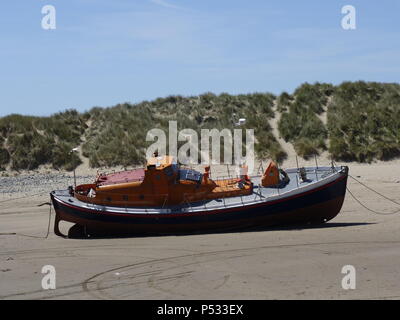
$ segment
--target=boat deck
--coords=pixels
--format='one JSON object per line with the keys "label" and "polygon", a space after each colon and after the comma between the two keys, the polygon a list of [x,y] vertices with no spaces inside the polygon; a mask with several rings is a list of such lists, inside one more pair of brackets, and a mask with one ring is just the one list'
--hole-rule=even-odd
{"label": "boat deck", "polygon": [[318,168],[310,167],[306,169],[307,177],[307,181],[303,182],[300,180],[297,169],[291,169],[285,170],[290,179],[288,184],[278,187],[261,187],[261,176],[252,176],[251,180],[253,183],[253,193],[249,195],[216,199],[188,204],[189,209],[195,210],[197,209],[204,210],[204,207],[211,209],[217,209],[221,207],[241,206],[253,203],[264,202],[270,200],[274,200],[278,198],[284,198],[287,196],[302,192],[306,189],[310,189],[319,184],[323,185],[331,180],[334,180],[337,175],[342,169],[341,167],[331,168],[333,167],[320,167]]}

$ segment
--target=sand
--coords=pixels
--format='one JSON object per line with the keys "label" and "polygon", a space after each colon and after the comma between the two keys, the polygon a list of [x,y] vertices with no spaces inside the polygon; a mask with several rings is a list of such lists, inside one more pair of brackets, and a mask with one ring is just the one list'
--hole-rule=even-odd
{"label": "sand", "polygon": [[[400,212],[390,215],[379,215],[371,213],[361,206],[348,193],[341,212],[336,218],[323,225],[311,227],[281,228],[272,228],[259,231],[177,236],[141,237],[102,239],[65,239],[55,236],[52,230],[46,240],[49,205],[38,207],[41,203],[49,201],[48,192],[55,188],[62,188],[73,184],[72,173],[46,172],[43,168],[42,172],[27,172],[11,178],[1,178],[0,219],[0,299],[400,299]],[[365,165],[349,164],[351,175],[394,200],[400,202],[400,160]],[[373,209],[385,212],[399,211],[400,207],[382,198],[349,179],[349,188],[362,202]],[[41,271],[44,265],[53,265],[56,270],[56,290],[43,290],[40,284],[44,275]],[[344,290],[341,283],[344,276],[341,272],[344,265],[354,265],[356,272],[356,289]],[[77,169],[78,183],[91,180],[96,170],[89,171],[82,167]],[[288,167],[296,162],[293,157],[283,165]],[[9,200],[29,195],[23,199]],[[64,231],[70,226],[65,222]]]}

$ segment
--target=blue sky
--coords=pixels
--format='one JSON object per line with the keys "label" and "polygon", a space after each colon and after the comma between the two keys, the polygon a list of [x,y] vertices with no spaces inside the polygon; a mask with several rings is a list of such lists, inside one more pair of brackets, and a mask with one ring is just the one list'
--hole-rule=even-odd
{"label": "blue sky", "polygon": [[[291,0],[270,1],[262,0],[75,0],[7,0],[0,3],[0,92],[1,116],[13,113],[37,115],[48,115],[71,107],[83,112],[94,106],[106,107],[125,102],[137,102],[175,94],[186,95],[197,95],[205,92],[228,93],[270,92],[278,94],[284,91],[290,92],[303,82],[328,82],[336,84],[349,80],[399,82],[400,68],[400,0],[349,1]],[[341,7],[351,4],[357,9],[357,30],[343,30],[341,26]],[[48,4],[56,6],[57,30],[41,29],[42,7]]]}

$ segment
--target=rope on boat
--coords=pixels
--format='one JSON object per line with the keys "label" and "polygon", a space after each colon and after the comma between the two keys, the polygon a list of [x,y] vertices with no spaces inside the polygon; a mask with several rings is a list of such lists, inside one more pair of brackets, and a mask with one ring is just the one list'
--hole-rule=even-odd
{"label": "rope on boat", "polygon": [[[350,195],[363,207],[369,211],[376,214],[381,215],[391,215],[400,212],[400,209],[393,212],[380,212],[372,209],[363,204],[349,189],[346,185],[346,188]],[[394,200],[389,198],[372,188],[368,186],[349,174],[348,175],[348,176],[361,185],[373,192],[379,195],[389,201],[398,205],[400,205],[400,203]],[[332,165],[336,165],[334,161],[332,161]]]}
{"label": "rope on boat", "polygon": [[52,207],[51,202],[47,202],[37,205],[38,206],[49,205],[49,215],[48,222],[47,231],[45,236],[40,236],[28,235],[20,233],[13,232],[7,233],[0,233],[0,235],[16,235],[33,238],[43,239],[47,239],[50,233],[51,217],[52,211]]}
{"label": "rope on boat", "polygon": [[375,190],[363,183],[354,177],[350,175],[348,176],[350,177],[361,185],[373,192],[377,194],[391,202],[396,203],[394,204],[400,205],[400,202],[398,202],[394,200],[389,198]]}
{"label": "rope on boat", "polygon": [[[350,195],[363,207],[369,211],[376,214],[383,215],[391,215],[400,212],[400,209],[397,210],[393,212],[383,212],[377,211],[368,207],[364,204],[350,191],[348,187],[346,187]],[[387,200],[391,202],[397,204],[395,205],[400,205],[400,203],[394,200],[389,198],[383,194],[368,186],[360,181],[354,177],[350,175],[348,176],[350,177],[358,183],[366,188],[371,191],[377,194]]]}
{"label": "rope on boat", "polygon": [[41,193],[40,193],[29,195],[18,197],[16,198],[12,198],[0,201],[0,203],[2,203],[10,201],[23,199],[25,198],[37,196],[46,194],[49,192],[43,192]]}
{"label": "rope on boat", "polygon": [[372,209],[363,204],[349,189],[350,188],[346,187],[349,193],[359,204],[367,210],[373,213],[380,215],[390,215],[395,214],[399,212],[400,212],[400,209],[396,210],[398,211],[390,212],[380,212]]}

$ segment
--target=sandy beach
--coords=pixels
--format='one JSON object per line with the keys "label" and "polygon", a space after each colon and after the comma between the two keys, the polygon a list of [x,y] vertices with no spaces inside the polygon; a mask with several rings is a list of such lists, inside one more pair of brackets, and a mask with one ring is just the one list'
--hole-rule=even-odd
{"label": "sandy beach", "polygon": [[[194,1],[172,0],[117,1],[71,0],[67,1],[2,1],[0,13],[1,60],[0,157],[0,301],[19,311],[14,305],[39,300],[104,300],[128,300],[130,316],[136,319],[228,318],[232,320],[273,316],[269,306],[277,306],[279,317],[292,310],[298,314],[305,300],[340,300],[339,308],[326,308],[347,315],[343,300],[381,300],[400,300],[400,41],[400,1]],[[270,300],[296,300],[293,310]],[[114,317],[118,312],[101,301]],[[100,308],[86,308],[91,317]],[[307,308],[307,318],[317,308]],[[37,313],[46,315],[47,305]],[[243,306],[243,313],[235,312],[237,306]],[[79,309],[68,308],[76,316]]]}
{"label": "sandy beach", "polygon": [[[49,215],[49,205],[36,206],[49,200],[48,194],[51,190],[66,187],[73,184],[73,174],[41,171],[36,173],[30,172],[1,178],[0,217],[0,299],[400,299],[400,206],[390,202],[350,179],[348,185],[353,194],[367,206],[377,211],[396,214],[378,215],[366,210],[347,193],[345,202],[340,214],[328,223],[312,227],[272,228],[256,231],[174,236],[116,238],[110,239],[65,239],[55,236],[52,230],[54,218],[53,212],[49,237],[45,239]],[[351,175],[395,201],[400,202],[400,160],[368,164],[349,164]],[[43,290],[40,284],[44,275],[41,271],[44,265],[53,265],[56,270],[56,290]],[[344,265],[353,265],[356,270],[356,290],[344,290],[341,284],[344,276],[341,272]],[[91,181],[97,170],[77,169],[77,183]],[[69,226],[66,222],[62,227],[66,230]],[[293,165],[293,160],[283,167]],[[299,165],[308,165],[302,161]]]}

